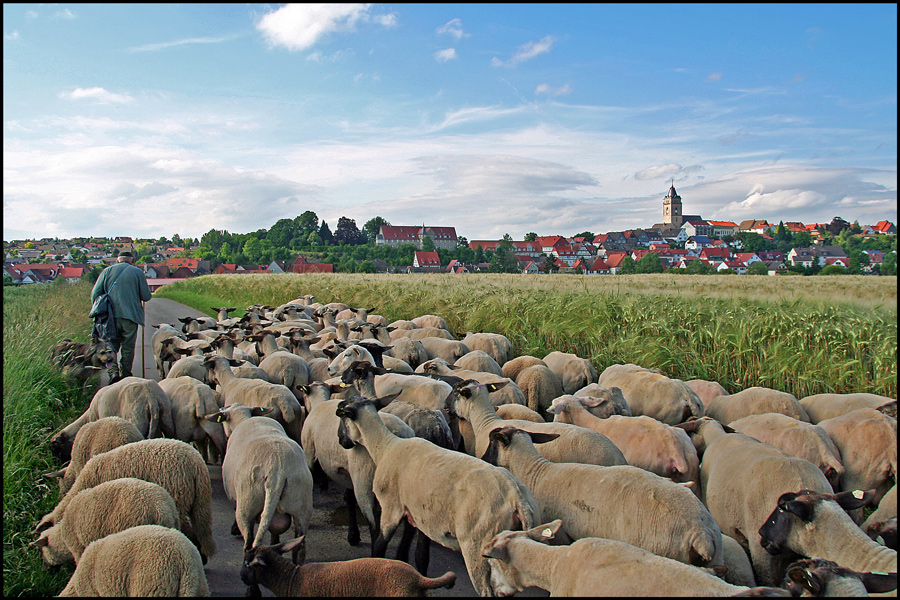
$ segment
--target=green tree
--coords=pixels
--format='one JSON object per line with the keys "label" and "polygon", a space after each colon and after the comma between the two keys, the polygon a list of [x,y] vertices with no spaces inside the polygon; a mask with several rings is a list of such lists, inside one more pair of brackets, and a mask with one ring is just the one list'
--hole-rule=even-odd
{"label": "green tree", "polygon": [[823,267],[818,273],[818,275],[837,275],[844,274],[847,272],[845,268],[839,265],[833,264]]}
{"label": "green tree", "polygon": [[698,259],[689,262],[686,269],[687,274],[707,275],[715,272],[714,268],[706,262]]}
{"label": "green tree", "polygon": [[457,247],[458,249],[465,248],[469,248],[469,242],[466,237],[462,236],[458,236],[457,241]]}
{"label": "green tree", "polygon": [[497,247],[490,263],[490,272],[513,273],[519,272],[519,264],[514,252],[514,248],[511,236],[504,234],[503,239]]}
{"label": "green tree", "polygon": [[812,243],[812,238],[811,234],[807,231],[801,231],[793,234],[791,240],[791,246],[796,248],[809,247]]}
{"label": "green tree", "polygon": [[[201,246],[205,246],[209,251],[218,252],[225,241],[228,234],[229,233],[225,230],[220,231],[212,228],[201,237],[200,244]],[[176,233],[173,237],[173,243],[176,238],[180,239]]]}
{"label": "green tree", "polygon": [[868,254],[858,249],[853,251],[848,251],[849,261],[848,272],[852,274],[860,274],[866,271],[866,267],[870,266],[870,258]]}
{"label": "green tree", "polygon": [[382,226],[391,226],[391,223],[382,217],[376,216],[366,222],[363,226],[363,231],[367,236],[368,242],[374,244],[376,240],[376,237]]}
{"label": "green tree", "polygon": [[635,273],[660,273],[664,271],[664,268],[657,252],[650,252],[644,256],[635,263]]}
{"label": "green tree", "polygon": [[364,232],[360,232],[354,220],[344,216],[339,218],[337,226],[333,236],[335,243],[349,245],[361,244],[366,242],[366,236]]}
{"label": "green tree", "polygon": [[542,270],[549,274],[551,274],[559,271],[559,267],[556,263],[556,257],[543,252],[539,255],[539,259],[541,262]]}
{"label": "green tree", "polygon": [[318,230],[318,236],[321,241],[321,245],[330,245],[334,242],[332,233],[327,223],[323,220]]}
{"label": "green tree", "polygon": [[293,219],[281,218],[267,231],[266,240],[270,241],[274,247],[289,247],[297,229],[297,225]]}
{"label": "green tree", "polygon": [[881,275],[892,276],[897,276],[897,255],[892,253],[886,253],[879,270]]}
{"label": "green tree", "polygon": [[435,244],[433,238],[430,236],[425,236],[422,242],[422,251],[431,252],[435,250]]}
{"label": "green tree", "polygon": [[592,232],[588,231],[583,231],[585,232],[578,233],[571,237],[575,238],[582,237],[586,239],[587,241],[592,242],[595,236],[596,235]]}
{"label": "green tree", "polygon": [[260,263],[262,251],[261,244],[258,238],[254,237],[250,237],[245,242],[242,249],[242,252],[251,263]]}
{"label": "green tree", "polygon": [[533,241],[537,239],[538,238],[538,234],[534,232],[530,232],[525,234],[524,241]]}
{"label": "green tree", "polygon": [[636,274],[636,264],[631,256],[625,256],[622,260],[617,274]]}
{"label": "green tree", "polygon": [[764,261],[754,261],[747,269],[747,274],[752,275],[768,275],[768,268]]}
{"label": "green tree", "polygon": [[485,262],[485,255],[483,247],[479,244],[475,247],[474,262],[478,264]]}

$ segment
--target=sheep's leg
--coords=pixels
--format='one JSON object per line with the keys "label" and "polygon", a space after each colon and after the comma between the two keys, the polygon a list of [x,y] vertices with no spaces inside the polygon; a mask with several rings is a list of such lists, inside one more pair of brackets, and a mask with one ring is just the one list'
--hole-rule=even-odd
{"label": "sheep's leg", "polygon": [[408,520],[404,518],[401,524],[402,529],[401,536],[394,559],[409,563],[409,551],[414,537],[417,530],[410,525]]}
{"label": "sheep's leg", "polygon": [[344,493],[344,500],[347,507],[348,515],[348,543],[352,546],[357,546],[360,542],[360,534],[357,515],[357,504],[353,488],[347,488]]}
{"label": "sheep's leg", "polygon": [[416,542],[415,565],[420,574],[427,577],[427,572],[430,560],[431,539],[422,532],[416,529]]}
{"label": "sheep's leg", "polygon": [[472,540],[460,540],[460,549],[464,559],[471,582],[476,592],[480,596],[489,596],[493,595],[490,583],[490,567],[487,559],[481,556],[479,544]]}
{"label": "sheep's leg", "polygon": [[[248,509],[243,505],[239,496],[236,504],[235,522],[244,540],[243,548],[245,552],[249,550],[253,541],[253,537],[254,519],[250,517]],[[232,532],[235,530],[232,527]]]}

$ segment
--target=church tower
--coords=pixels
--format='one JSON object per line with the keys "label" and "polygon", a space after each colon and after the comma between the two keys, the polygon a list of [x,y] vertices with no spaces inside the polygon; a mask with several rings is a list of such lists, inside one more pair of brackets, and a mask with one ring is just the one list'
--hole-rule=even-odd
{"label": "church tower", "polygon": [[673,225],[677,227],[681,227],[683,223],[682,205],[681,198],[677,193],[674,187],[674,181],[673,181],[668,193],[663,202],[663,223],[669,225]]}

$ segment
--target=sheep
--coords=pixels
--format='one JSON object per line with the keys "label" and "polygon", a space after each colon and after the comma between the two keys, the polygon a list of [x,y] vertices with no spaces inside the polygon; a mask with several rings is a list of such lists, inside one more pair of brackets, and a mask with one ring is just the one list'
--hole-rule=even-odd
{"label": "sheep", "polygon": [[483,383],[505,381],[507,385],[498,387],[489,396],[494,407],[502,404],[526,404],[526,398],[521,389],[511,380],[499,377],[491,373],[464,370],[451,365],[442,358],[434,358],[422,364],[416,369],[423,373],[457,377],[463,379],[472,379]]}
{"label": "sheep", "polygon": [[[319,383],[308,386],[306,395],[308,414],[302,433],[302,442],[308,467],[313,474],[318,470],[345,489],[344,498],[348,508],[348,543],[354,547],[361,541],[356,513],[357,505],[369,525],[371,542],[376,540],[378,529],[372,480],[374,473],[374,464],[365,447],[354,445],[350,450],[340,446],[337,433],[341,421],[335,414],[340,399],[331,400],[331,388],[326,384]],[[413,429],[395,415],[379,412],[381,419],[394,435],[404,438],[415,436]]]}
{"label": "sheep", "polygon": [[477,333],[467,332],[462,341],[472,350],[481,350],[485,352],[490,356],[502,367],[503,364],[514,357],[514,348],[512,343],[505,335],[494,333]]}
{"label": "sheep", "polygon": [[668,425],[646,416],[624,416],[614,415],[600,419],[586,410],[593,398],[564,395],[555,399],[550,409],[556,422],[573,424],[597,431],[610,439],[622,452],[628,464],[641,468],[676,482],[695,482],[699,480],[700,463],[696,450],[686,432],[682,429]]}
{"label": "sheep", "polygon": [[543,423],[547,421],[538,413],[525,406],[518,404],[503,404],[494,408],[500,418],[505,420],[512,419],[525,420],[537,423]]}
{"label": "sheep", "polygon": [[184,534],[174,529],[157,525],[144,525],[124,530],[93,542],[87,547],[70,580],[59,596],[169,596],[186,597],[210,595],[205,573],[201,563],[201,556]]}
{"label": "sheep", "polygon": [[710,402],[718,396],[725,396],[730,393],[718,382],[699,379],[685,381],[685,384],[693,390],[700,399],[705,408],[709,406]]}
{"label": "sheep", "polygon": [[[235,519],[244,541],[244,551],[260,546],[267,531],[271,533],[273,543],[277,543],[279,535],[292,526],[295,537],[306,533],[313,510],[313,483],[304,452],[298,443],[288,437],[280,423],[264,415],[274,411],[271,407],[248,407],[236,402],[205,418],[223,424],[228,440],[227,449],[222,465],[222,481],[227,497],[236,502]],[[252,528],[258,519],[259,525],[255,535]]]}
{"label": "sheep", "polygon": [[405,362],[414,369],[420,364],[428,360],[429,356],[421,341],[408,339],[404,337],[396,340],[391,344],[388,354]]}
{"label": "sheep", "polygon": [[562,384],[558,376],[548,367],[544,365],[533,365],[519,372],[515,384],[521,389],[524,396],[526,405],[532,410],[543,416],[547,416],[547,410],[554,399],[564,394]]}
{"label": "sheep", "polygon": [[38,533],[59,522],[72,499],[83,490],[120,477],[133,477],[158,484],[166,489],[175,501],[181,520],[181,529],[199,548],[204,564],[208,558],[214,555],[216,549],[211,530],[211,488],[209,472],[200,454],[191,446],[179,440],[167,439],[148,439],[127,444],[95,456],[85,464],[68,493],[60,501],[52,512],[43,517],[33,533]]}
{"label": "sheep", "polygon": [[186,340],[186,336],[172,325],[163,323],[155,326],[157,330],[153,335],[151,339],[151,345],[160,379],[165,378],[167,370],[166,366],[171,367],[171,364],[181,358],[171,350],[171,346],[164,344],[164,341],[173,338],[178,338],[182,340]]}
{"label": "sheep", "polygon": [[276,351],[265,355],[257,366],[265,372],[270,383],[283,385],[293,392],[300,401],[298,387],[309,383],[309,368],[305,360],[292,352],[284,351]]}
{"label": "sheep", "polygon": [[448,423],[442,411],[425,407],[418,403],[396,399],[378,412],[382,414],[391,414],[398,417],[411,427],[416,436],[428,440],[442,448],[454,449],[453,437]]}
{"label": "sheep", "polygon": [[453,366],[468,370],[492,373],[502,378],[502,369],[498,362],[488,354],[481,350],[472,350],[455,361]]}
{"label": "sheep", "polygon": [[434,315],[428,314],[415,317],[410,321],[418,328],[425,328],[427,327],[438,328],[449,330],[446,321],[442,317]]}
{"label": "sheep", "polygon": [[846,511],[860,509],[871,502],[873,497],[872,491],[855,490],[836,493],[815,491],[803,488],[794,488],[799,490],[780,494],[775,502],[767,503],[768,508],[774,508],[757,531],[762,546],[769,554],[780,557],[793,552],[806,557],[817,557],[833,561],[846,568],[861,572],[897,572],[897,552],[873,541],[852,521]]}
{"label": "sheep", "polygon": [[[844,469],[839,488],[840,490],[875,489],[873,503],[877,504],[891,487],[896,483],[897,471],[897,421],[872,408],[860,408],[830,419],[819,421],[818,425],[827,433],[840,452]],[[861,511],[856,511],[850,514],[858,524],[862,521]]]}
{"label": "sheep", "polygon": [[204,330],[216,329],[218,325],[217,319],[210,317],[192,317],[190,316],[177,319],[183,323],[182,332],[186,334]]}
{"label": "sheep", "polygon": [[807,460],[818,466],[835,490],[844,472],[840,451],[822,427],[801,421],[780,413],[775,412],[747,416],[729,423],[730,427],[739,432],[754,438],[762,442],[780,449],[790,455]]}
{"label": "sheep", "polygon": [[208,420],[203,417],[218,410],[219,406],[215,395],[209,386],[191,377],[186,376],[175,378],[167,378],[158,383],[171,400],[174,425],[174,438],[189,443],[194,443],[197,447],[207,449],[206,453],[200,452],[208,463],[210,460],[208,444],[212,443],[219,456],[224,456],[227,442],[222,425]]}
{"label": "sheep", "polygon": [[778,413],[783,414],[803,422],[809,423],[810,419],[806,412],[793,395],[789,393],[763,387],[750,387],[733,394],[716,397],[705,407],[705,414],[725,424],[727,424],[750,415],[770,413]]}
{"label": "sheep", "polygon": [[[877,540],[881,535],[884,545],[896,549],[896,528],[897,506],[897,488],[896,483],[883,497],[879,503],[877,508],[860,526],[863,531],[871,538]],[[889,532],[891,525],[893,528],[893,543],[889,543],[888,536],[883,535],[887,529]]]}
{"label": "sheep", "polygon": [[633,415],[647,415],[671,426],[685,421],[692,416],[699,417],[704,415],[703,404],[690,387],[680,380],[668,378],[657,371],[643,368],[633,364],[616,364],[608,367],[601,373],[597,381],[599,385],[607,388],[619,387]]}
{"label": "sheep", "polygon": [[353,362],[364,361],[371,363],[373,365],[377,365],[371,352],[362,346],[355,344],[350,346],[334,356],[328,367],[328,373],[332,376],[340,376]]}
{"label": "sheep", "polygon": [[586,406],[589,412],[600,418],[605,418],[612,415],[633,416],[632,412],[625,399],[620,388],[616,387],[607,388],[595,383],[585,386],[573,394],[578,397],[588,397],[593,399]]}
{"label": "sheep", "polygon": [[727,567],[723,579],[729,584],[751,587],[755,587],[756,583],[749,557],[745,549],[733,538],[722,533],[723,551],[723,558],[724,566]]}
{"label": "sheep", "polygon": [[76,381],[86,390],[89,379],[104,369],[112,369],[116,367],[117,353],[108,338],[102,338],[90,344],[74,342],[70,337],[51,347],[51,360],[60,368],[63,375]]}
{"label": "sheep", "polygon": [[775,557],[766,552],[757,533],[760,526],[767,518],[778,497],[785,492],[803,488],[831,494],[832,489],[824,475],[817,467],[808,461],[790,456],[782,451],[743,434],[733,433],[711,417],[702,418],[679,425],[691,435],[692,441],[702,454],[700,481],[701,498],[723,533],[732,537],[748,549],[758,585],[778,585],[788,564],[787,557]]}
{"label": "sheep", "polygon": [[144,438],[164,436],[172,437],[174,433],[170,399],[155,381],[134,377],[126,377],[111,385],[102,388],[94,395],[88,408],[80,417],[64,428],[51,439],[50,446],[51,451],[62,463],[70,458],[75,435],[84,424],[109,416],[120,416],[132,422]]}
{"label": "sheep", "polygon": [[65,469],[46,475],[50,477],[60,477],[59,483],[60,495],[64,496],[71,488],[77,476],[87,461],[94,456],[125,444],[145,439],[134,424],[120,417],[103,417],[102,418],[86,424],[80,428],[74,439],[71,454],[71,459]]}
{"label": "sheep", "polygon": [[655,554],[697,566],[723,565],[723,552],[720,529],[706,508],[690,490],[668,479],[630,465],[605,466],[570,463],[551,463],[538,453],[536,446],[554,439],[556,434],[529,433],[515,427],[501,426],[492,429],[489,434],[489,444],[482,458],[491,464],[505,467],[533,493],[544,519],[562,519],[564,532],[572,539],[598,537],[618,540],[637,546]]}
{"label": "sheep", "polygon": [[566,394],[571,394],[585,386],[598,381],[597,369],[586,359],[581,358],[574,354],[553,351],[543,358],[544,362],[558,377]]}
{"label": "sheep", "polygon": [[57,524],[42,532],[39,538],[31,544],[40,550],[44,563],[50,566],[60,565],[73,560],[78,564],[86,547],[93,541],[134,526],[152,524],[178,529],[180,525],[180,518],[175,502],[167,491],[157,484],[129,477],[108,481],[80,492],[70,502],[62,518]]}
{"label": "sheep", "polygon": [[252,407],[271,407],[276,409],[271,416],[280,422],[290,438],[299,443],[305,410],[293,392],[284,386],[259,379],[238,378],[231,370],[229,361],[223,357],[214,355],[207,358],[204,363],[208,373],[207,377],[221,387],[224,407],[236,402]]}
{"label": "sheep", "polygon": [[432,327],[422,327],[410,330],[395,329],[389,332],[391,339],[397,339],[401,337],[409,337],[410,339],[422,341],[428,338],[434,338],[443,339],[451,341],[458,341],[451,332],[444,328]]}
{"label": "sheep", "polygon": [[404,330],[417,329],[418,327],[416,324],[409,320],[404,320],[396,320],[388,324],[388,327],[394,329],[400,329]]}
{"label": "sheep", "polygon": [[897,586],[897,573],[862,573],[840,566],[833,562],[821,558],[802,559],[789,566],[782,586],[794,596],[801,596],[805,595],[835,597],[862,597],[877,593],[884,593],[895,590]]}
{"label": "sheep", "polygon": [[481,553],[484,544],[500,531],[534,526],[540,514],[531,492],[506,469],[492,466],[474,457],[439,447],[428,441],[416,437],[404,439],[393,436],[378,417],[377,408],[386,405],[385,399],[352,398],[341,401],[336,412],[340,418],[343,434],[341,442],[344,447],[357,443],[365,447],[375,463],[373,490],[381,508],[379,535],[373,545],[373,555],[383,557],[387,544],[403,518],[432,540],[448,548],[461,552],[476,593],[487,596],[490,591],[490,568]]}
{"label": "sheep", "polygon": [[560,437],[541,445],[539,451],[542,456],[551,462],[572,462],[605,465],[623,465],[627,464],[623,454],[607,437],[597,432],[573,425],[561,423],[535,423],[530,421],[510,420],[501,420],[493,408],[488,395],[493,387],[505,385],[505,382],[482,384],[472,380],[464,380],[453,387],[456,393],[454,406],[451,407],[460,419],[471,425],[473,436],[464,438],[466,453],[476,456],[483,456],[488,447],[490,432],[498,427],[513,426],[531,433],[557,433]]}
{"label": "sheep", "polygon": [[425,349],[429,359],[440,358],[444,360],[449,364],[452,364],[471,350],[463,342],[455,340],[436,337],[424,337],[419,340]]}
{"label": "sheep", "polygon": [[232,321],[228,314],[237,310],[236,308],[220,307],[213,307],[210,309],[217,313],[217,321],[220,326],[224,323]]}
{"label": "sheep", "polygon": [[[167,379],[171,379],[188,376],[214,387],[216,385],[210,381],[204,363],[208,355],[202,354],[183,356],[172,364],[166,376]],[[180,354],[180,350],[176,349],[175,352]]]}
{"label": "sheep", "polygon": [[546,366],[546,364],[539,358],[529,355],[524,355],[508,360],[502,367],[502,375],[515,381],[519,372],[530,366],[537,364]]}
{"label": "sheep", "polygon": [[729,584],[707,571],[655,554],[621,541],[591,537],[579,539],[568,545],[548,545],[559,533],[563,522],[558,519],[524,531],[502,531],[482,547],[482,553],[489,558],[492,591],[495,595],[508,596],[532,586],[543,588],[553,596],[607,596],[729,596],[747,592],[766,592],[770,595],[789,595],[773,588],[751,588]]}
{"label": "sheep", "polygon": [[817,423],[822,420],[834,418],[856,409],[866,407],[876,409],[891,402],[896,402],[896,399],[869,393],[851,393],[845,394],[824,393],[803,397],[799,402],[807,413],[812,423]]}
{"label": "sheep", "polygon": [[456,579],[456,573],[449,571],[439,578],[422,577],[412,566],[400,561],[381,558],[363,558],[351,560],[319,563],[297,566],[280,555],[285,552],[305,545],[305,538],[301,537],[278,545],[255,548],[244,554],[241,570],[241,581],[249,586],[263,585],[279,597],[301,597],[306,596],[329,597],[404,596],[426,596],[426,591],[444,587],[452,588]]}

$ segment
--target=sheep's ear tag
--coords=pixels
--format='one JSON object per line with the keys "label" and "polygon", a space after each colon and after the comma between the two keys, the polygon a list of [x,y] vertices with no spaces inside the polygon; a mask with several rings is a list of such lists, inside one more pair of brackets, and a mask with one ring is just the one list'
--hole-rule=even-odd
{"label": "sheep's ear tag", "polygon": [[860,490],[853,490],[852,495],[856,498],[860,500],[863,499],[864,495],[864,491]]}
{"label": "sheep's ear tag", "polygon": [[550,539],[554,538],[553,537],[553,533],[551,529],[549,528],[545,528],[542,532],[543,537]]}
{"label": "sheep's ear tag", "polygon": [[227,421],[227,415],[223,414],[217,414],[216,418],[216,422],[221,423]]}

